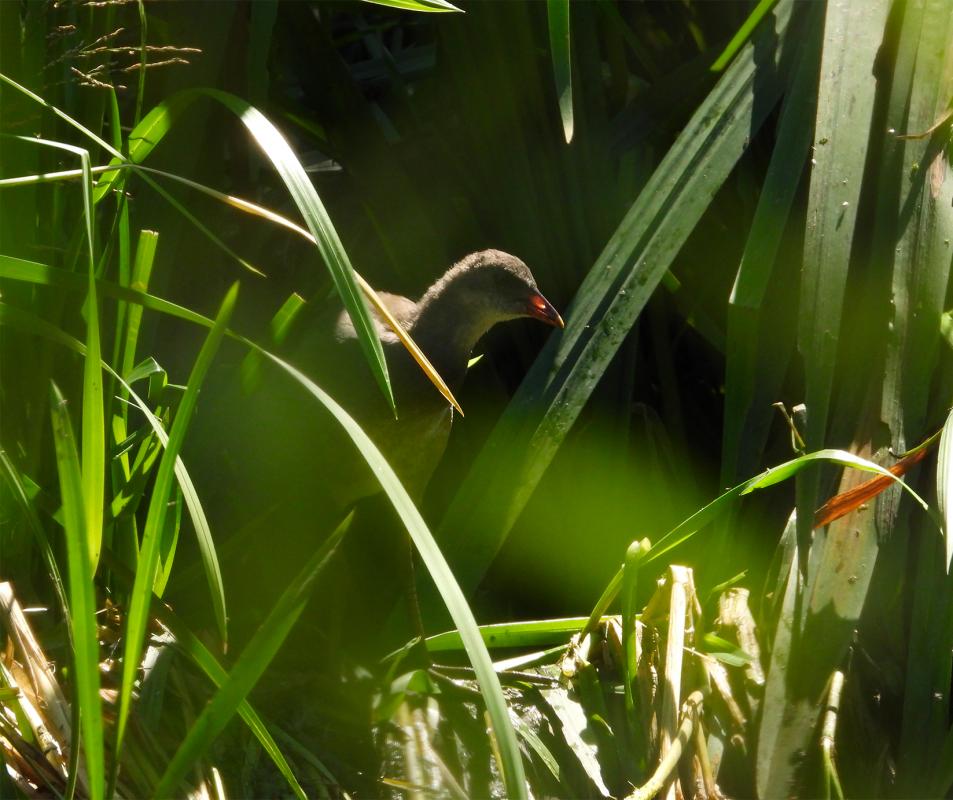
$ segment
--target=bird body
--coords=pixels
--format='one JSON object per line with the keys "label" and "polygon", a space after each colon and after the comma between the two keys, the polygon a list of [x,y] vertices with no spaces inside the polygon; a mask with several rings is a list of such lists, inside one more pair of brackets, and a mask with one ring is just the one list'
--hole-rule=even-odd
{"label": "bird body", "polygon": [[[363,361],[354,327],[345,310],[336,317],[332,336],[320,325],[299,344],[293,360],[322,386],[356,419],[387,459],[412,497],[419,498],[447,445],[454,410],[439,393],[380,315],[371,312],[383,347],[397,408],[395,419]],[[462,386],[472,349],[485,332],[499,322],[520,317],[533,317],[561,327],[562,319],[540,293],[528,267],[516,257],[495,249],[471,254],[454,265],[416,301],[397,294],[378,293],[387,308],[419,346],[454,394]],[[349,502],[380,490],[376,481],[364,465],[334,476],[339,488],[338,498]]]}
{"label": "bird body", "polygon": [[[199,487],[219,511],[216,527],[231,535],[224,549],[231,586],[277,586],[314,549],[316,536],[333,528],[356,501],[380,493],[379,482],[346,433],[305,389],[276,369],[264,369],[259,387],[249,395],[240,389],[239,370],[232,370],[227,387],[203,403],[205,442],[191,442],[197,457],[214,457],[214,467],[198,472],[210,476],[209,485]],[[374,441],[412,498],[418,502],[447,445],[454,412],[383,320],[372,312],[387,363],[397,409],[396,418],[372,376],[347,313],[336,311],[298,320],[306,333],[281,354],[335,399]],[[495,323],[518,317],[533,317],[560,327],[563,321],[539,291],[527,266],[511,255],[493,250],[470,254],[448,270],[417,301],[398,295],[378,293],[391,313],[407,330],[455,395],[460,390],[474,344]],[[386,600],[406,544],[379,534],[380,509],[386,505],[369,503],[350,530],[337,566],[347,565],[335,581],[353,581],[361,589],[344,592],[339,582],[327,585],[328,597],[348,596],[348,619],[355,619],[357,599],[371,620]]]}

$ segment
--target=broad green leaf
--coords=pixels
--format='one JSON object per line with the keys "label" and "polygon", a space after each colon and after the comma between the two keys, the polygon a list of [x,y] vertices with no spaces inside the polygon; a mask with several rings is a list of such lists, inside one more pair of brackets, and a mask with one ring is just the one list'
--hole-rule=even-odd
{"label": "broad green leaf", "polygon": [[[638,197],[588,273],[567,314],[567,329],[551,336],[462,484],[441,524],[442,538],[464,588],[470,592],[479,582],[632,325],[714,195],[741,156],[747,139],[757,131],[781,90],[788,66],[773,43],[787,37],[794,3],[782,0],[776,8],[771,26],[762,26],[693,116]],[[514,451],[533,455],[525,458],[513,458]],[[495,498],[491,504],[481,500],[488,496]]]}
{"label": "broad green leaf", "polygon": [[[814,145],[801,278],[798,336],[798,348],[804,365],[807,417],[805,440],[809,450],[825,446],[849,262],[853,245],[877,84],[873,69],[874,59],[882,41],[889,3],[885,0],[875,0],[864,4],[832,2],[826,8],[814,137]],[[797,483],[798,539],[803,548],[809,540],[820,477],[819,471],[810,471]]]}
{"label": "broad green leaf", "polygon": [[[881,261],[893,263],[887,323],[885,369],[883,375],[880,418],[890,428],[890,446],[901,453],[928,423],[940,341],[940,320],[950,278],[953,211],[949,199],[953,183],[945,147],[949,137],[941,134],[922,140],[886,141],[878,188],[878,224]],[[949,714],[933,707],[938,692],[947,692],[953,670],[953,590],[947,569],[946,547],[924,529],[917,547],[913,600],[905,675],[903,714],[900,732],[898,787],[909,796],[923,794],[930,783],[925,776],[940,773],[940,742],[949,727]],[[953,7],[946,3],[907,4],[904,13],[888,111],[890,128],[924,131],[944,112],[953,96],[953,61],[946,49],[953,32]],[[904,524],[895,505],[890,507],[891,519]]]}
{"label": "broad green leaf", "polygon": [[804,121],[815,116],[822,6],[813,6],[791,87],[785,97],[775,144],[728,304],[724,423],[722,438],[722,483],[731,484],[758,466],[772,412],[771,399],[777,397],[794,347],[793,318],[779,322],[780,304],[790,305],[788,298],[777,292],[776,306],[766,305],[768,292],[781,268],[779,253],[796,193],[809,156],[813,130]]}

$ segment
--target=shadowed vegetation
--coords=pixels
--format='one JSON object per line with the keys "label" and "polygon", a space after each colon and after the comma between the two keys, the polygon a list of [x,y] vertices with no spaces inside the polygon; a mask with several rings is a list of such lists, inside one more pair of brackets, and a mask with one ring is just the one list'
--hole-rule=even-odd
{"label": "shadowed vegetation", "polygon": [[[953,5],[935,0],[703,2],[182,2],[0,2],[0,797],[316,796],[321,797],[946,797],[953,788],[951,490],[953,147]],[[487,305],[487,326],[465,373],[447,365],[465,315],[439,315],[437,331],[417,323],[415,300],[465,254],[492,249],[514,254],[532,270],[525,306]],[[434,407],[441,434],[418,422]]]}

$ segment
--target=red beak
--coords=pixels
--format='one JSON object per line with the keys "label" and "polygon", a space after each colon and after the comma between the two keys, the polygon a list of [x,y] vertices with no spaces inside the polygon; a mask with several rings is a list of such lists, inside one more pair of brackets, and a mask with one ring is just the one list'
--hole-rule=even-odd
{"label": "red beak", "polygon": [[561,328],[565,327],[564,321],[554,307],[541,294],[537,293],[531,296],[528,303],[527,314],[531,317],[553,326]]}

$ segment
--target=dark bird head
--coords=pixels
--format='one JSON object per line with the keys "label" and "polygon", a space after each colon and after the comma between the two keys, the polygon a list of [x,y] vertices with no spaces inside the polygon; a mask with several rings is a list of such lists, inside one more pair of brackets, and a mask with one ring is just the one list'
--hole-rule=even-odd
{"label": "dark bird head", "polygon": [[484,250],[467,256],[448,270],[423,296],[418,305],[419,317],[425,316],[428,307],[445,304],[461,316],[460,321],[468,320],[481,334],[497,323],[515,318],[530,317],[560,328],[565,327],[562,318],[540,291],[527,265],[519,258],[499,250]]}

